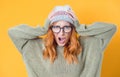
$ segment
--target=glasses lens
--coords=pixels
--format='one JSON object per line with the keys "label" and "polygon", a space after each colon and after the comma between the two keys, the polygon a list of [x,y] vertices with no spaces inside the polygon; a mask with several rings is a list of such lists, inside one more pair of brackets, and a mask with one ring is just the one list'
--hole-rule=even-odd
{"label": "glasses lens", "polygon": [[52,31],[55,32],[59,32],[60,31],[60,27],[58,26],[52,26]]}
{"label": "glasses lens", "polygon": [[52,26],[52,31],[57,33],[61,31],[59,30],[63,29],[64,33],[65,31],[66,33],[71,31],[72,29],[72,27],[70,26],[65,26],[62,28],[59,27],[61,26]]}
{"label": "glasses lens", "polygon": [[64,26],[64,31],[66,32],[70,32],[72,30],[71,26]]}

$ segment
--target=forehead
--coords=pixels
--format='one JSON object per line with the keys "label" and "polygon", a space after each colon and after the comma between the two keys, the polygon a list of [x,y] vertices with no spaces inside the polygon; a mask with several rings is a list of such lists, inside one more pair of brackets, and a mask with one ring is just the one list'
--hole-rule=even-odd
{"label": "forehead", "polygon": [[70,23],[66,21],[61,20],[56,22],[55,23],[54,21],[53,26],[61,26],[62,27],[68,25],[66,26],[70,26]]}

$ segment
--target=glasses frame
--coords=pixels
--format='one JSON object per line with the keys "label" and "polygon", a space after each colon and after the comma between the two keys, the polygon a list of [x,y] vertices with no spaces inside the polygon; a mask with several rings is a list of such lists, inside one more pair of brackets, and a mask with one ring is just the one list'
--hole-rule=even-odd
{"label": "glasses frame", "polygon": [[[53,25],[50,27],[52,31],[55,33],[60,33],[61,29],[63,29],[63,32],[68,33],[69,33],[69,32],[65,32],[64,29],[64,27],[67,27],[65,26],[63,27],[58,26],[56,26],[60,28],[59,32],[54,32],[52,29],[54,26]],[[68,26],[71,27],[71,31],[70,32],[71,32],[73,28],[72,26]]]}

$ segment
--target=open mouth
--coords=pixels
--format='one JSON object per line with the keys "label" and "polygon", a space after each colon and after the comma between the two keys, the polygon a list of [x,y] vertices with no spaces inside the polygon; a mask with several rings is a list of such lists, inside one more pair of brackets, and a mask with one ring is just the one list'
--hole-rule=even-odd
{"label": "open mouth", "polygon": [[61,37],[57,38],[59,39],[59,43],[63,44],[65,42],[66,38]]}

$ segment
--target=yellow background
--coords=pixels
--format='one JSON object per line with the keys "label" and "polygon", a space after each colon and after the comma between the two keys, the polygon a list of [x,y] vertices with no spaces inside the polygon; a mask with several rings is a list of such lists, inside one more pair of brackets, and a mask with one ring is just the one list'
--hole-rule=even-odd
{"label": "yellow background", "polygon": [[88,24],[92,23],[96,21],[108,22],[113,23],[117,25],[117,31],[113,37],[111,42],[109,44],[105,50],[102,68],[101,77],[120,77],[120,35],[120,0],[18,0],[0,0],[0,77],[28,77],[25,65],[23,62],[22,57],[13,44],[8,36],[7,32],[8,28],[9,28],[22,23],[28,24],[32,26],[34,26],[38,24],[42,25],[44,24],[44,20],[48,17],[47,16],[54,6],[59,5],[63,5],[68,4],[72,7],[79,19],[80,23]]}

